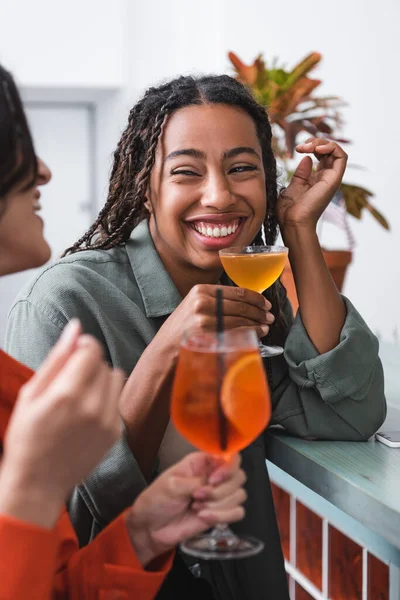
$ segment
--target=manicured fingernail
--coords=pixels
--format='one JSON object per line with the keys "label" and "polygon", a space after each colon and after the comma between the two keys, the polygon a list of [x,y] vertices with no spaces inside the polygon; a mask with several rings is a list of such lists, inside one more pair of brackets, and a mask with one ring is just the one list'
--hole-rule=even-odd
{"label": "manicured fingernail", "polygon": [[79,320],[74,318],[74,319],[70,320],[66,326],[65,327],[60,337],[60,339],[63,343],[67,343],[71,341],[75,336],[77,332],[77,330],[80,326],[80,322]]}
{"label": "manicured fingernail", "polygon": [[273,314],[269,312],[268,312],[266,316],[266,319],[267,323],[271,324],[272,323],[275,321],[275,318]]}

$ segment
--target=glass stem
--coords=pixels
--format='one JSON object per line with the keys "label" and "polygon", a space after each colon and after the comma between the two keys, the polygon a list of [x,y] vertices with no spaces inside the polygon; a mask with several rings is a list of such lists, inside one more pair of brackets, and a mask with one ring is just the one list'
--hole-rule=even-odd
{"label": "glass stem", "polygon": [[218,523],[214,528],[211,533],[212,537],[226,538],[224,537],[236,538],[235,534],[231,531],[230,527],[225,523]]}

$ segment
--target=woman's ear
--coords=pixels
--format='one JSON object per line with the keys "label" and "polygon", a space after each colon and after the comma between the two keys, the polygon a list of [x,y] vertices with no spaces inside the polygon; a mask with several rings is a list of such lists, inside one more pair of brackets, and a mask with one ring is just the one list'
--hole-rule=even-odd
{"label": "woman's ear", "polygon": [[151,191],[150,184],[148,184],[145,195],[145,200],[144,205],[150,214],[154,213],[153,212],[151,200]]}

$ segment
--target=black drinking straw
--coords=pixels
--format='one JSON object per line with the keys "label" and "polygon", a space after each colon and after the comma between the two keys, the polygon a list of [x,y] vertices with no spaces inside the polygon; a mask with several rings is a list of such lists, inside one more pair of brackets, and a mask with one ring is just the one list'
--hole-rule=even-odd
{"label": "black drinking straw", "polygon": [[223,334],[224,330],[223,321],[223,315],[222,302],[223,298],[222,289],[218,288],[216,291],[216,309],[217,331],[217,398],[218,400],[217,404],[219,428],[220,445],[221,451],[226,451],[227,447],[227,438],[228,434],[227,427],[227,422],[221,406],[221,391],[224,374],[224,358],[221,349],[223,345]]}

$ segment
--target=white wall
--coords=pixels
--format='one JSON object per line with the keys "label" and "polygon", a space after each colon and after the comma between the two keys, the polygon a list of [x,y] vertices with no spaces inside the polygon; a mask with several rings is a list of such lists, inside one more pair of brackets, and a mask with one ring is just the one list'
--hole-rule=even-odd
{"label": "white wall", "polygon": [[[343,96],[349,104],[345,111],[346,126],[344,132],[354,143],[347,147],[351,162],[363,165],[365,171],[349,170],[345,180],[364,185],[376,193],[375,202],[392,224],[392,233],[384,232],[367,213],[362,222],[352,222],[358,245],[345,290],[374,329],[387,339],[393,339],[395,326],[400,327],[397,299],[400,294],[400,270],[396,261],[399,251],[400,207],[396,177],[398,161],[397,141],[400,131],[394,108],[400,93],[397,64],[400,48],[398,25],[400,21],[400,4],[397,0],[365,1],[361,3],[338,0],[333,4],[322,3],[318,0],[287,0],[283,3],[260,0],[204,0],[201,4],[181,0],[148,0],[144,2],[129,0],[70,0],[62,12],[58,1],[0,0],[0,60],[15,70],[20,82],[26,85],[65,87],[107,87],[120,90],[119,94],[99,103],[98,178],[99,203],[103,200],[112,151],[126,122],[129,108],[146,87],[168,77],[187,72],[230,72],[226,51],[233,50],[246,61],[251,61],[261,51],[267,59],[277,56],[290,67],[312,50],[320,51],[325,59],[314,75],[325,80],[321,92]],[[323,240],[326,246],[341,245],[343,239],[338,231],[325,226]]]}
{"label": "white wall", "polygon": [[125,6],[125,0],[69,0],[65,2],[50,0],[0,0],[0,60],[16,73],[19,80],[26,86],[48,86],[119,87],[122,81],[122,56],[124,40],[122,34],[124,23],[122,16]]}

